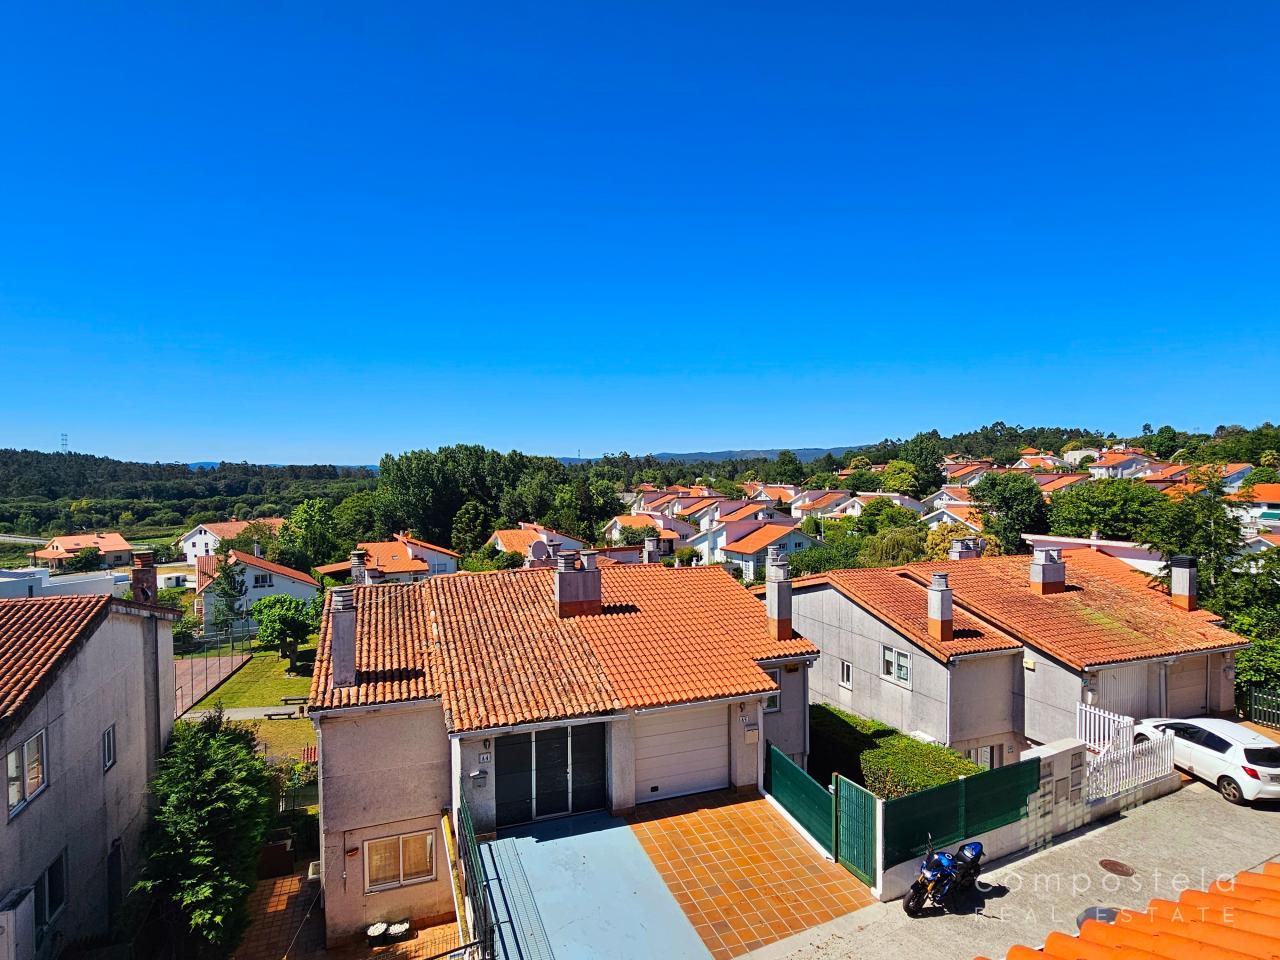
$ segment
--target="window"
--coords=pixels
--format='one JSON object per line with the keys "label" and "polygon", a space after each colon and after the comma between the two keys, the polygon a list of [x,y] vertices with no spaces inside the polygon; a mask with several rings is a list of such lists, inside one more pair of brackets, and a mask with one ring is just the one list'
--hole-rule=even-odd
{"label": "window", "polygon": [[839,663],[840,670],[839,685],[847,689],[851,689],[853,676],[853,668],[851,663],[842,659]]}
{"label": "window", "polygon": [[116,729],[114,723],[102,733],[102,763],[104,772],[110,769],[116,762]]}
{"label": "window", "polygon": [[882,646],[882,659],[881,674],[882,678],[906,686],[910,686],[911,674],[911,661],[909,652],[900,651],[888,646]]}
{"label": "window", "polygon": [[254,574],[254,588],[268,588],[273,586],[273,579],[272,574],[268,573]]}
{"label": "window", "polygon": [[766,699],[764,708],[765,712],[778,712],[781,708],[780,698],[781,692],[781,671],[778,669],[766,669],[765,672],[770,678],[779,688],[779,692],[772,694]]}
{"label": "window", "polygon": [[365,845],[366,891],[370,892],[434,879],[434,831],[427,831],[367,841]]}
{"label": "window", "polygon": [[66,859],[64,850],[39,877],[34,886],[35,901],[34,910],[37,942],[42,940],[49,926],[59,915],[66,903],[67,880],[66,875]]}
{"label": "window", "polygon": [[7,807],[11,816],[43,789],[47,781],[45,757],[45,732],[41,731],[20,746],[9,752],[6,758],[5,771]]}

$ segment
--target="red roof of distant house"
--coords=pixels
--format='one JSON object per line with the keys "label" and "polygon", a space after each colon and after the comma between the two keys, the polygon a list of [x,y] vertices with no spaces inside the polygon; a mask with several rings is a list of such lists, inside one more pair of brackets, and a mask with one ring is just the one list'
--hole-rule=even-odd
{"label": "red roof of distant house", "polygon": [[759,552],[777,541],[786,537],[794,532],[799,533],[795,525],[772,523],[767,523],[737,540],[721,548],[723,552],[741,555],[750,555]]}
{"label": "red roof of distant house", "polygon": [[720,516],[720,521],[725,522],[753,518],[756,513],[773,509],[771,504],[760,501],[755,501],[728,513]]}
{"label": "red roof of distant house", "polygon": [[1245,488],[1234,494],[1229,495],[1226,499],[1238,502],[1249,503],[1272,502],[1280,502],[1280,483],[1258,483],[1251,487]]}
{"label": "red roof of distant house", "polygon": [[661,528],[657,519],[646,514],[625,514],[612,518],[621,527],[639,529],[650,527],[656,530],[659,537],[663,539],[679,539],[679,534],[673,530]]}
{"label": "red roof of distant house", "polygon": [[199,525],[222,540],[236,537],[252,524],[257,525],[264,525],[278,532],[285,522],[285,518],[272,517],[250,520],[243,520],[233,519],[228,521],[212,522]]}
{"label": "red roof of distant house", "polygon": [[717,496],[712,497],[690,498],[686,498],[688,502],[680,505],[676,510],[677,514],[684,516],[700,511],[725,498]]}
{"label": "red roof of distant house", "polygon": [[[366,552],[365,564],[368,569],[379,571],[386,575],[409,573],[430,572],[430,561],[414,558],[408,548],[408,544],[453,558],[461,558],[459,553],[399,533],[393,541],[358,543],[358,548]],[[314,571],[323,575],[350,574],[351,564],[350,558],[333,563],[317,566]]]}
{"label": "red roof of distant house", "polygon": [[[308,574],[271,561],[235,550],[230,550],[227,554],[228,561],[233,564],[239,563],[249,567],[289,578],[302,583],[320,587],[319,583]],[[217,555],[197,556],[197,593],[202,592],[217,575],[218,567],[221,558]]]}
{"label": "red roof of distant house", "polygon": [[329,612],[325,612],[310,697],[312,708],[319,709],[440,698],[450,731],[465,731],[766,693],[776,688],[758,661],[817,655],[816,647],[800,636],[781,642],[770,639],[764,608],[719,566],[667,568],[658,563],[601,567],[603,612],[560,619],[554,596],[554,571],[544,568],[436,578],[416,584],[354,588],[358,679],[354,687],[334,689],[331,682]]}
{"label": "red roof of distant house", "polygon": [[636,492],[647,492],[656,491],[657,487],[650,483],[645,482],[638,485],[634,488]]}
{"label": "red roof of distant house", "polygon": [[1090,480],[1090,476],[1086,474],[1065,473],[1036,474],[1033,477],[1040,486],[1042,493],[1047,495],[1082,482]]}
{"label": "red roof of distant house", "polygon": [[953,480],[966,478],[980,471],[989,472],[993,469],[990,464],[982,463],[965,463],[961,464],[951,465],[955,468],[947,471],[948,477]]}
{"label": "red roof of distant house", "polygon": [[803,512],[821,509],[831,506],[849,498],[849,494],[842,491],[831,491],[816,499],[803,504],[799,505],[797,509]]}
{"label": "red roof of distant house", "polygon": [[534,542],[541,539],[541,534],[546,533],[552,538],[560,541],[571,540],[578,543],[577,538],[570,538],[552,529],[531,523],[525,523],[518,529],[507,529],[495,531],[491,536],[489,542],[496,542],[504,552],[515,552],[527,555],[530,548]]}
{"label": "red roof of distant house", "polygon": [[983,530],[983,522],[979,508],[971,503],[949,503],[938,506],[938,511],[946,512],[958,521],[969,525],[977,531]]}
{"label": "red roof of distant house", "polygon": [[940,490],[960,502],[966,503],[971,502],[972,493],[967,487],[960,485],[944,485]]}
{"label": "red roof of distant house", "polygon": [[58,536],[50,539],[44,548],[34,551],[29,555],[39,559],[65,559],[73,556],[83,549],[95,548],[104,554],[126,552],[132,552],[132,546],[118,532],[101,532]]}
{"label": "red roof of distant house", "polygon": [[1168,481],[1174,481],[1182,478],[1193,468],[1189,465],[1183,464],[1163,464],[1150,470],[1142,475],[1141,479],[1146,482],[1154,483]]}

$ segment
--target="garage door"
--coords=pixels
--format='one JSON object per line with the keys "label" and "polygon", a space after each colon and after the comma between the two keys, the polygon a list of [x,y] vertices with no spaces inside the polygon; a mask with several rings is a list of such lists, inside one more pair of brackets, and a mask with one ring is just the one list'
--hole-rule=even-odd
{"label": "garage door", "polygon": [[635,716],[635,769],[636,803],[723,788],[729,786],[729,713],[726,704],[684,708]]}
{"label": "garage door", "polygon": [[548,817],[599,809],[605,805],[605,747],[604,724],[596,723],[499,737],[495,740],[495,813],[497,826],[502,827]]}
{"label": "garage door", "polygon": [[1203,716],[1207,711],[1206,697],[1207,689],[1207,669],[1208,657],[1192,657],[1176,661],[1169,666],[1167,681],[1168,685],[1167,694],[1168,716],[1173,717],[1192,717]]}
{"label": "garage door", "polygon": [[1100,671],[1098,705],[1105,709],[1128,717],[1143,718],[1151,715],[1148,706],[1148,667],[1144,664]]}

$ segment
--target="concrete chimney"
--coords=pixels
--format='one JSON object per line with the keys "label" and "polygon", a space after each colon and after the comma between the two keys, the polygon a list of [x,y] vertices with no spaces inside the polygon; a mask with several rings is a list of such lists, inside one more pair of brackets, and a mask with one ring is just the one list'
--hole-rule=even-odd
{"label": "concrete chimney", "polygon": [[367,585],[369,581],[366,563],[367,551],[358,548],[350,552],[351,570],[351,585]]}
{"label": "concrete chimney", "polygon": [[[596,564],[597,552],[592,550],[583,550],[576,556],[570,552],[557,555],[554,576],[555,584],[554,588],[558,616],[563,619],[578,616],[601,614],[602,607],[601,573]],[[581,560],[581,569],[576,564],[577,560]]]}
{"label": "concrete chimney", "polygon": [[1176,555],[1169,560],[1170,572],[1170,593],[1173,604],[1180,609],[1190,612],[1197,610],[1198,574],[1198,566],[1196,557],[1185,555]]}
{"label": "concrete chimney", "polygon": [[256,558],[262,558],[263,554],[260,542],[256,537],[253,542],[253,556]]}
{"label": "concrete chimney", "polygon": [[931,583],[927,590],[928,598],[928,632],[931,638],[940,642],[946,642],[953,639],[953,596],[947,573],[933,573]]}
{"label": "concrete chimney", "polygon": [[954,560],[964,560],[977,558],[981,555],[983,548],[981,541],[976,538],[958,538],[952,540],[947,559]]}
{"label": "concrete chimney", "polygon": [[155,603],[157,595],[157,575],[154,563],[154,552],[149,550],[142,550],[133,552],[133,563],[131,573],[131,588],[132,596],[135,601],[146,603]]}
{"label": "concrete chimney", "polygon": [[1035,547],[1030,570],[1030,580],[1033,592],[1042,595],[1058,594],[1065,591],[1065,564],[1062,560],[1060,548]]}
{"label": "concrete chimney", "polygon": [[330,652],[332,687],[337,688],[351,687],[356,685],[355,640],[356,613],[354,603],[354,588],[351,584],[332,587],[330,594]]}
{"label": "concrete chimney", "polygon": [[661,560],[659,546],[659,537],[653,536],[644,539],[640,562],[648,564],[653,563],[659,563]]}
{"label": "concrete chimney", "polygon": [[776,544],[768,548],[766,564],[766,584],[765,601],[769,634],[772,639],[778,642],[792,640],[792,585],[787,557]]}

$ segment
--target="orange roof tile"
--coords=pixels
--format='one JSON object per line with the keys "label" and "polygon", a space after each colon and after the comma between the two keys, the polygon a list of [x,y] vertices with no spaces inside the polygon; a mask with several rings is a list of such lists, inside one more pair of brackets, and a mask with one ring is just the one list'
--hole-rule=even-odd
{"label": "orange roof tile", "polygon": [[310,699],[315,709],[433,698],[442,700],[450,730],[463,731],[768,692],[775,688],[757,661],[818,654],[812,644],[800,637],[779,644],[768,636],[764,608],[719,567],[666,568],[658,564],[601,567],[603,613],[560,619],[554,599],[554,571],[545,568],[437,578],[417,584],[356,587],[357,685],[332,689],[329,652],[329,612],[326,608]]}
{"label": "orange roof tile", "polygon": [[770,545],[794,532],[803,536],[795,525],[772,523],[767,523],[737,540],[721,548],[723,552],[741,555],[750,555],[763,550]]}
{"label": "orange roof tile", "polygon": [[1040,486],[1042,493],[1049,494],[1081,482],[1089,481],[1091,477],[1087,474],[1057,473],[1059,474],[1042,474],[1034,477]]}
{"label": "orange roof tile", "polygon": [[1249,488],[1243,489],[1236,493],[1228,496],[1227,499],[1237,502],[1253,503],[1264,502],[1280,502],[1280,483],[1259,483]]}
{"label": "orange roof tile", "polygon": [[984,528],[980,509],[974,504],[967,502],[965,503],[949,503],[939,506],[937,510],[944,511],[954,517],[960,522],[968,524],[980,532]]}
{"label": "orange roof tile", "polygon": [[675,512],[680,515],[685,516],[699,511],[714,504],[724,498],[716,496],[693,499],[686,498],[688,502],[680,505]]}
{"label": "orange roof tile", "polygon": [[765,503],[761,501],[757,501],[752,503],[748,504],[720,517],[720,521],[725,522],[751,518],[760,511],[772,509],[772,504]]}
{"label": "orange roof tile", "polygon": [[526,524],[518,529],[497,530],[491,535],[489,543],[495,541],[501,544],[501,549],[506,552],[515,552],[527,555],[530,547],[544,532],[562,541],[569,539],[576,540],[549,528],[543,527],[537,524]]}
{"label": "orange roof tile", "polygon": [[102,553],[130,552],[133,548],[118,532],[104,532],[66,535],[51,538],[44,548],[35,551],[29,555],[42,559],[68,558],[85,549],[96,548]]}
{"label": "orange roof tile", "polygon": [[798,509],[803,512],[824,508],[848,498],[848,494],[840,491],[831,491],[814,500],[799,506]]}
{"label": "orange roof tile", "polygon": [[[308,574],[271,561],[235,550],[231,550],[226,554],[230,563],[239,563],[252,568],[287,577],[303,583],[319,587],[319,583]],[[197,593],[202,592],[217,575],[217,566],[220,559],[217,555],[197,557]]]}
{"label": "orange roof tile", "polygon": [[647,514],[624,514],[613,518],[619,526],[634,529],[642,529],[648,527],[654,528],[661,539],[679,539],[679,534],[675,531],[661,528],[657,519]]}
{"label": "orange roof tile", "polygon": [[207,523],[199,525],[222,540],[235,537],[245,530],[251,524],[260,524],[265,525],[278,532],[285,522],[285,518],[274,517],[251,520],[235,520]]}

